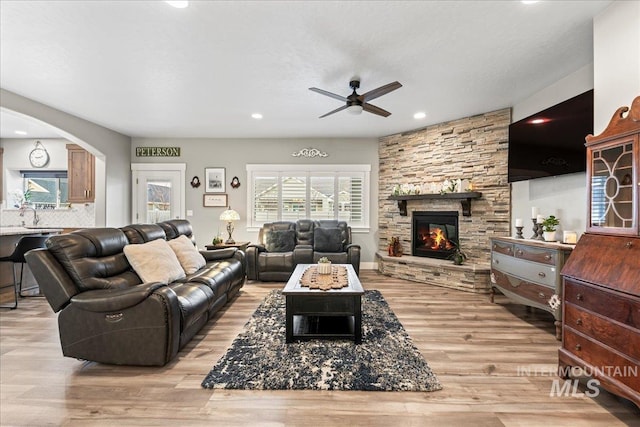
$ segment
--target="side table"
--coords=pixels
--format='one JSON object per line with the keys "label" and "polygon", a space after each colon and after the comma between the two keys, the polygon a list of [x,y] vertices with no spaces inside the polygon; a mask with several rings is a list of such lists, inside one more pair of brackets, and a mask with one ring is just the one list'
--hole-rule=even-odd
{"label": "side table", "polygon": [[249,242],[237,242],[232,244],[228,244],[224,243],[216,245],[205,245],[206,250],[211,250],[229,248],[237,248],[242,251],[246,253],[247,246],[251,243]]}

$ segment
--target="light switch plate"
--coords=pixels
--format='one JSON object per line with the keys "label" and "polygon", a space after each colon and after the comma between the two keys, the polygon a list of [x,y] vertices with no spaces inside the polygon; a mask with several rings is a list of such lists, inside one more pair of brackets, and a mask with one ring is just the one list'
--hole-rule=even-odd
{"label": "light switch plate", "polygon": [[187,210],[186,212],[186,216],[188,217],[192,217],[193,215],[193,210]]}

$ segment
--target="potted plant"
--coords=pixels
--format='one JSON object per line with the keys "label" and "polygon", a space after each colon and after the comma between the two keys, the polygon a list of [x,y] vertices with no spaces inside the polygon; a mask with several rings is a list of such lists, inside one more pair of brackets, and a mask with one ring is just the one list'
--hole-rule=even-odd
{"label": "potted plant", "polygon": [[454,265],[462,265],[468,258],[468,256],[461,250],[459,246],[455,246],[455,247],[453,251],[449,257],[449,259],[453,260]]}
{"label": "potted plant", "polygon": [[331,270],[332,270],[331,266],[331,262],[327,257],[323,257],[318,260],[317,270],[319,274],[331,274]]}
{"label": "potted plant", "polygon": [[557,226],[559,225],[559,221],[554,215],[550,215],[550,216],[544,219],[542,223],[543,229],[543,236],[545,241],[556,241],[556,238],[555,238]]}
{"label": "potted plant", "polygon": [[212,245],[216,246],[221,244],[223,243],[223,239],[219,236],[217,236],[212,239]]}

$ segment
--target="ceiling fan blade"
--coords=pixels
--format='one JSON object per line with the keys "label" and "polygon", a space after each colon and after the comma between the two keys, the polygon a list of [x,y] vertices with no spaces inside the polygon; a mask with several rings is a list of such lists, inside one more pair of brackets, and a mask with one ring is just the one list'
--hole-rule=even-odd
{"label": "ceiling fan blade", "polygon": [[372,90],[359,96],[359,100],[363,102],[369,101],[386,94],[403,86],[398,82],[396,81],[380,87]]}
{"label": "ceiling fan blade", "polygon": [[325,114],[319,117],[320,118],[322,118],[340,111],[345,109],[348,108],[348,105],[343,105],[345,106],[340,107]]}
{"label": "ceiling fan blade", "polygon": [[385,117],[387,117],[392,114],[391,113],[383,109],[368,103],[363,103],[363,107],[364,111],[365,111]]}
{"label": "ceiling fan blade", "polygon": [[343,96],[326,91],[318,88],[312,87],[313,88],[309,88],[309,90],[328,96],[333,98],[339,100],[346,102],[348,98],[343,97]]}

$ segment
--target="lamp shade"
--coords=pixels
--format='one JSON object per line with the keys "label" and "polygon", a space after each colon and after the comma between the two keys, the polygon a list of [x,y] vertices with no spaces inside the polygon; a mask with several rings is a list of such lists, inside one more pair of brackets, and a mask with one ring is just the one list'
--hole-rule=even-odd
{"label": "lamp shade", "polygon": [[219,219],[223,221],[236,221],[240,220],[240,216],[239,215],[236,211],[229,208],[221,213]]}

